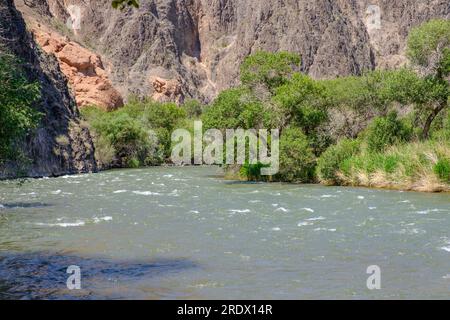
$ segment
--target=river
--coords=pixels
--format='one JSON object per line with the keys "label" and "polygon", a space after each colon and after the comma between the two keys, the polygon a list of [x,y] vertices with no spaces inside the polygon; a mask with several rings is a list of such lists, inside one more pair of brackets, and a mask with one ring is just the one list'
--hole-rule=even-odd
{"label": "river", "polygon": [[[29,299],[365,299],[450,298],[450,194],[432,194],[309,185],[242,183],[222,180],[219,168],[201,167],[182,168],[157,168],[107,171],[102,173],[31,180],[20,186],[15,182],[0,182],[0,299],[20,298]],[[81,274],[81,290],[69,290],[66,285],[67,269],[70,265],[79,266]],[[381,290],[369,290],[366,284],[368,277],[367,268],[374,265],[380,268]]]}

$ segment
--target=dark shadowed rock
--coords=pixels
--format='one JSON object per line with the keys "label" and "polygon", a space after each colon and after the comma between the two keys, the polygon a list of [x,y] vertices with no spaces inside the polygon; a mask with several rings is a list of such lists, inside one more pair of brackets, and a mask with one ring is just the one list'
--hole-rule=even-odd
{"label": "dark shadowed rock", "polygon": [[[16,9],[12,0],[2,0],[0,4],[0,46],[17,57],[23,64],[28,79],[32,82],[40,82],[42,99],[34,107],[43,114],[38,130],[27,137],[23,144],[25,153],[33,160],[27,171],[28,176],[43,176],[87,172],[96,170],[94,155],[94,149],[89,130],[80,123],[78,110],[73,97],[70,93],[67,86],[67,80],[61,72],[56,58],[43,52],[36,44],[28,32],[21,15]],[[7,175],[7,170],[3,171],[0,175]]]}

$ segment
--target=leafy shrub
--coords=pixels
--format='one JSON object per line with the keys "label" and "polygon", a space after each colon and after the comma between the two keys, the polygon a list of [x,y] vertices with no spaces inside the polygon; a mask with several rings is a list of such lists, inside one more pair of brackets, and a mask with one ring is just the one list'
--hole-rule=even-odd
{"label": "leafy shrub", "polygon": [[25,74],[19,63],[15,57],[6,53],[0,51],[0,164],[5,161],[10,160],[14,160],[23,156],[15,144],[21,139],[25,137],[27,133],[38,125],[40,115],[37,111],[33,109],[33,105],[40,97],[40,87],[38,83],[31,83],[25,78]]}
{"label": "leafy shrub", "polygon": [[425,67],[429,62],[430,57],[432,56],[437,47],[442,49],[443,51],[450,46],[450,20],[438,19],[433,19],[411,30],[408,39],[408,48],[407,53],[412,62]]}
{"label": "leafy shrub", "polygon": [[219,95],[214,101],[210,107],[206,109],[202,117],[203,123],[205,129],[215,128],[220,129],[234,129],[241,128],[246,129],[257,128],[263,120],[264,109],[262,103],[255,99],[247,88],[237,88],[223,91]]}
{"label": "leafy shrub", "polygon": [[263,181],[267,180],[268,176],[262,176],[261,173],[261,169],[268,167],[270,165],[262,164],[263,163],[251,164],[247,163],[241,166],[239,173],[240,177],[245,179],[249,181]]}
{"label": "leafy shrub", "polygon": [[402,121],[398,120],[396,112],[390,112],[387,117],[380,117],[373,120],[373,121],[365,133],[365,141],[367,142],[368,152],[382,152],[388,147],[396,143],[410,141],[412,134],[412,128],[405,125]]}
{"label": "leafy shrub", "polygon": [[280,170],[276,177],[277,180],[292,182],[303,182],[301,183],[312,182],[314,179],[314,171],[316,163],[316,159],[313,153],[306,135],[302,132],[301,128],[291,127],[283,131],[280,140]]}
{"label": "leafy shrub", "polygon": [[199,118],[202,114],[203,110],[203,106],[202,105],[199,101],[195,100],[187,100],[182,106],[186,113],[189,118]]}
{"label": "leafy shrub", "polygon": [[96,158],[106,166],[135,167],[146,165],[159,165],[169,157],[171,152],[171,132],[176,129],[185,125],[186,111],[182,108],[173,103],[161,103],[146,99],[140,99],[132,97],[124,108],[111,112],[105,112],[95,107],[86,107],[82,109],[82,114],[90,124],[94,132],[94,138],[96,146]]}
{"label": "leafy shrub", "polygon": [[295,73],[290,80],[276,90],[276,94],[273,98],[274,101],[280,105],[287,119],[290,123],[300,127],[308,134],[310,133],[322,123],[327,120],[326,105],[325,87],[308,76],[299,73]]}
{"label": "leafy shrub", "polygon": [[144,111],[143,112],[143,116],[144,120],[150,128],[156,129],[159,128],[164,128],[170,131],[172,131],[177,128],[178,124],[187,116],[185,110],[174,103],[162,103],[154,102],[150,100],[146,100],[141,107]]}
{"label": "leafy shrub", "polygon": [[443,120],[442,127],[438,130],[433,131],[432,134],[432,139],[435,140],[445,140],[450,141],[450,113],[448,113],[446,118]]}
{"label": "leafy shrub", "polygon": [[443,181],[447,183],[450,183],[450,159],[440,159],[435,165],[433,169],[433,170],[438,177]]}
{"label": "leafy shrub", "polygon": [[350,165],[345,162],[360,151],[360,141],[358,140],[343,139],[336,144],[330,147],[322,154],[318,160],[317,171],[318,177],[321,182],[328,184],[339,184],[340,180],[338,176],[339,171],[343,169],[343,165]]}
{"label": "leafy shrub", "polygon": [[139,121],[131,117],[125,113],[111,113],[93,123],[93,127],[100,135],[105,137],[111,144],[114,149],[117,153],[117,159],[121,165],[129,165],[130,163],[137,167],[136,163],[143,164],[145,160],[147,151],[151,145],[148,136],[148,132],[144,129]]}
{"label": "leafy shrub", "polygon": [[281,52],[273,53],[261,51],[247,57],[242,64],[240,69],[241,81],[245,86],[252,87],[259,85],[264,85],[272,92],[276,88],[286,83],[292,73],[299,68],[301,58],[297,54],[286,52]]}

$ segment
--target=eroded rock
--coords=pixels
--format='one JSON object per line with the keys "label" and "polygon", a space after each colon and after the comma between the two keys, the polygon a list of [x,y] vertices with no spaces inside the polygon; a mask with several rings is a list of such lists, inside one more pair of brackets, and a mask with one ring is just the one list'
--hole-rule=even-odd
{"label": "eroded rock", "polygon": [[35,27],[31,30],[35,35],[37,41],[46,52],[54,54],[59,60],[61,69],[68,79],[71,87],[74,92],[76,101],[78,106],[82,107],[90,105],[95,105],[109,111],[123,106],[123,100],[121,95],[113,86],[107,75],[103,65],[101,57],[76,43],[54,32]]}

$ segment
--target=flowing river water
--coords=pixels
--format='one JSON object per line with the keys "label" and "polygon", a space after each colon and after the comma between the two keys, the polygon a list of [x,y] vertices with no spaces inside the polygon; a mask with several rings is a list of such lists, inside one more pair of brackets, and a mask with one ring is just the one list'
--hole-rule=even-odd
{"label": "flowing river water", "polygon": [[[139,299],[360,299],[450,298],[450,195],[417,193],[309,185],[242,183],[221,180],[219,169],[206,167],[156,168],[129,170],[117,170],[93,174],[31,180],[20,186],[15,182],[0,182],[0,299],[18,298]],[[67,268],[72,265],[80,266],[82,290],[69,290],[66,285]],[[379,266],[381,273],[381,290],[367,289],[367,268],[373,265]]]}

